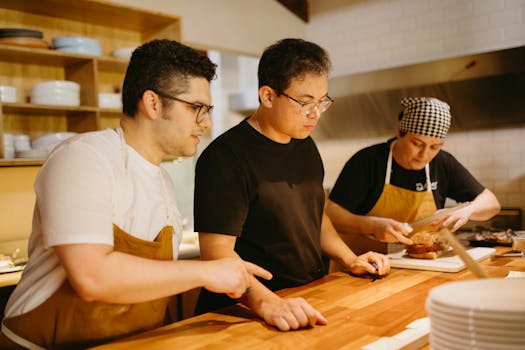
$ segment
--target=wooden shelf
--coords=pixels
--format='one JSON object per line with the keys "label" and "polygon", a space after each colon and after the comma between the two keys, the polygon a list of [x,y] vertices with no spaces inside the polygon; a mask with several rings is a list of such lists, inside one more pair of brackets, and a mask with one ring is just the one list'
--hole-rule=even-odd
{"label": "wooden shelf", "polygon": [[86,58],[91,60],[88,56],[71,54],[66,53],[49,49],[29,48],[0,44],[0,56],[2,61],[7,62],[12,62],[24,64],[50,65],[57,66],[63,66],[85,62]]}
{"label": "wooden shelf", "polygon": [[13,159],[0,159],[0,167],[24,166],[39,166],[44,164],[45,160],[46,159],[30,159],[20,158],[17,158]]}
{"label": "wooden shelf", "polygon": [[[8,9],[51,17],[59,18],[123,29],[141,32],[148,32],[163,27],[169,27],[173,26],[176,17],[166,15],[160,12],[154,11],[147,11],[124,5],[111,4],[106,1],[94,0],[73,1],[55,0],[24,0],[22,1],[3,1],[1,6]],[[177,38],[180,33],[175,33]]]}
{"label": "wooden shelf", "polygon": [[77,64],[92,60],[97,62],[99,70],[125,72],[128,64],[128,60],[121,59],[109,56],[92,56],[65,52],[49,49],[28,48],[8,45],[0,44],[0,56],[2,61],[7,62],[26,64],[58,66],[65,66]]}
{"label": "wooden shelf", "polygon": [[[98,130],[118,125],[121,109],[98,108],[98,94],[102,92],[116,92],[120,90],[129,61],[110,56],[111,51],[119,48],[136,47],[147,41],[158,38],[180,40],[180,18],[155,11],[150,11],[100,0],[25,0],[21,1],[0,1],[0,27],[9,28],[29,28],[42,31],[47,42],[51,43],[53,38],[59,36],[81,36],[96,39],[102,48],[103,56],[93,56],[64,52],[51,49],[30,48],[0,44],[0,85],[11,85],[17,88],[18,100],[22,103],[0,103],[0,141],[4,133],[27,134],[33,139],[47,133],[67,131],[82,132]],[[70,80],[80,84],[80,95],[81,107],[69,106],[39,105],[28,103],[31,90],[34,85],[47,80]],[[43,160],[16,159],[14,160],[0,160],[0,166],[42,165]],[[0,159],[3,155],[3,143],[0,143]]]}
{"label": "wooden shelf", "polygon": [[1,105],[3,113],[9,113],[32,114],[54,114],[63,112],[67,114],[69,112],[75,113],[84,112],[95,112],[99,110],[97,107],[91,106],[67,106],[49,105],[45,105],[26,103],[4,103]]}

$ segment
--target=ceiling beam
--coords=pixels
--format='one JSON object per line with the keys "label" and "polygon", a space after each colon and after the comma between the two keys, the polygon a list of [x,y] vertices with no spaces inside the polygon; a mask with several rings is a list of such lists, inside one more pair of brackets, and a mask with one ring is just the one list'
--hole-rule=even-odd
{"label": "ceiling beam", "polygon": [[280,3],[290,11],[293,13],[305,22],[307,23],[309,20],[309,7],[308,0],[276,0]]}

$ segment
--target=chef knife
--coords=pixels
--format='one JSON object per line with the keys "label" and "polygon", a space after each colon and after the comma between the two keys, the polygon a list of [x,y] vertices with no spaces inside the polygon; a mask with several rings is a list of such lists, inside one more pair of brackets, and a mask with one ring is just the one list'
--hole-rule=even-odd
{"label": "chef knife", "polygon": [[450,214],[470,204],[470,202],[465,202],[450,208],[447,208],[437,211],[433,214],[429,216],[419,220],[407,224],[411,227],[409,237],[416,232],[417,232],[422,228],[428,225],[434,221]]}

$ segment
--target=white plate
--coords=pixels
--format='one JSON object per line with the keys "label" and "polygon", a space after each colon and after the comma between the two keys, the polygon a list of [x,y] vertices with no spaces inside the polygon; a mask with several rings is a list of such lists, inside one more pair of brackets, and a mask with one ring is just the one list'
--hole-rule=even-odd
{"label": "white plate", "polygon": [[505,321],[483,320],[470,318],[467,316],[459,317],[461,316],[450,316],[450,314],[436,312],[432,310],[429,310],[429,315],[432,319],[432,323],[442,324],[446,324],[452,327],[466,331],[470,331],[473,329],[480,329],[489,333],[493,333],[509,335],[516,335],[525,337],[525,325],[522,323],[514,321]]}
{"label": "white plate", "polygon": [[25,265],[20,265],[22,266],[12,266],[0,267],[0,274],[4,273],[8,273],[20,271],[24,269]]}
{"label": "white plate", "polygon": [[435,323],[432,319],[431,330],[434,332],[439,332],[444,334],[448,334],[452,336],[478,343],[487,343],[511,345],[511,346],[520,345],[525,345],[525,338],[519,335],[512,335],[510,336],[502,334],[488,334],[483,331],[476,328],[470,331],[462,331],[455,328],[449,325],[439,323]]}
{"label": "white plate", "polygon": [[446,343],[446,347],[442,349],[463,349],[494,350],[523,350],[525,345],[525,344],[508,344],[498,341],[495,343],[487,341],[483,341],[475,339],[471,339],[467,337],[456,336],[448,332],[444,332],[431,327],[431,344],[434,350],[435,349],[432,339],[436,340],[440,343]]}
{"label": "white plate", "polygon": [[101,48],[88,47],[82,46],[64,46],[66,47],[62,47],[56,48],[56,51],[68,52],[71,53],[87,55],[94,56],[101,56],[102,54]]}
{"label": "white plate", "polygon": [[525,279],[514,279],[492,278],[486,279],[461,281],[444,284],[430,290],[428,297],[434,304],[445,305],[452,309],[469,310],[484,312],[503,312],[525,318]]}
{"label": "white plate", "polygon": [[35,159],[42,159],[46,158],[49,152],[48,150],[42,149],[31,149],[27,150],[15,151],[15,154],[16,158]]}
{"label": "white plate", "polygon": [[99,47],[100,45],[98,40],[86,37],[78,36],[59,36],[52,38],[52,43],[53,47],[78,46]]}
{"label": "white plate", "polygon": [[437,334],[431,330],[429,338],[430,345],[432,350],[471,350],[473,349],[471,345],[466,345],[462,343],[454,343],[447,339],[449,338],[443,337],[441,334]]}
{"label": "white plate", "polygon": [[111,56],[122,59],[127,59],[128,61],[131,57],[133,52],[136,48],[137,47],[129,47],[125,48],[120,48],[116,49],[111,52]]}
{"label": "white plate", "polygon": [[478,321],[491,322],[520,322],[518,324],[525,328],[525,314],[518,312],[492,311],[484,311],[472,309],[459,308],[441,304],[431,300],[427,300],[426,305],[429,311],[456,318],[463,320],[466,318],[470,319],[474,319]]}
{"label": "white plate", "polygon": [[54,148],[58,144],[64,140],[65,140],[78,134],[74,132],[60,132],[54,133],[44,135],[32,141],[32,149],[43,149],[50,150]]}
{"label": "white plate", "polygon": [[53,97],[51,97],[41,98],[37,96],[33,97],[33,95],[30,100],[33,104],[51,105],[70,106],[79,106],[80,104],[80,99],[78,98],[63,98],[59,96]]}
{"label": "white plate", "polygon": [[98,97],[99,101],[99,107],[104,108],[120,108],[122,107],[122,103],[121,94],[119,93],[99,93]]}
{"label": "white plate", "polygon": [[49,88],[60,88],[65,90],[80,91],[80,85],[77,83],[73,81],[63,80],[49,80],[51,81],[47,81],[33,85],[32,89],[38,90],[42,89],[45,90]]}

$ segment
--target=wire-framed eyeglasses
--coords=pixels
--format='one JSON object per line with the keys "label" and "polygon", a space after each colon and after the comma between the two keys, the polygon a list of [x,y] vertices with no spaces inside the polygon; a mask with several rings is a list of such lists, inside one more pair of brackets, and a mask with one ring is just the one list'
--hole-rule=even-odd
{"label": "wire-framed eyeglasses", "polygon": [[293,101],[300,105],[300,111],[303,116],[307,116],[313,114],[316,108],[320,114],[328,110],[333,103],[333,99],[328,96],[317,102],[303,102],[296,99],[287,94],[283,91],[276,91]]}
{"label": "wire-framed eyeglasses", "polygon": [[160,96],[166,98],[181,102],[186,104],[192,106],[196,113],[196,118],[195,120],[197,124],[201,123],[205,120],[206,116],[211,116],[212,111],[214,107],[213,105],[209,105],[197,103],[190,102],[171,95],[159,91],[151,90]]}

